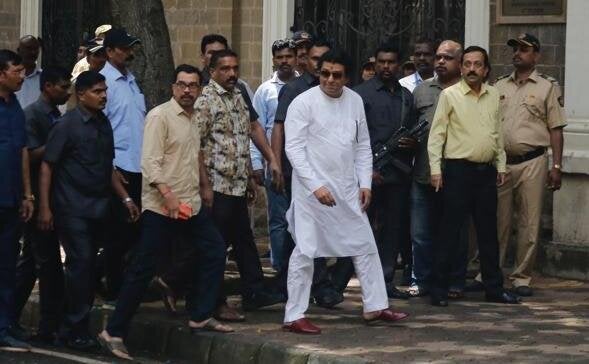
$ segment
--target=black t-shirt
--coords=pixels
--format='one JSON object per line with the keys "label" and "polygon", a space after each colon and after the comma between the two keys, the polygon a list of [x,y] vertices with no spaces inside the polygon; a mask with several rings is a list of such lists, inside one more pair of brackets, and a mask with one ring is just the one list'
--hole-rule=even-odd
{"label": "black t-shirt", "polygon": [[[371,79],[355,87],[354,90],[361,96],[363,100],[372,148],[375,144],[388,142],[387,141],[402,125],[409,129],[415,125],[416,121],[416,113],[412,93],[397,82],[393,85],[393,92],[377,77]],[[391,183],[409,182],[410,177],[396,168],[396,172],[384,182]],[[412,166],[413,156],[413,152],[399,152],[398,158],[407,164]]]}
{"label": "black t-shirt", "polygon": [[[27,138],[27,149],[32,150],[45,146],[50,131],[56,121],[60,118],[61,114],[55,106],[48,104],[41,96],[38,100],[29,105],[24,109]],[[38,182],[40,162],[34,164],[31,163],[30,175],[31,183],[31,188],[34,195],[38,195]]]}
{"label": "black t-shirt", "polygon": [[[294,99],[302,93],[319,84],[319,80],[314,76],[306,72],[306,73],[284,85],[279,92],[277,109],[275,115],[274,123],[283,123],[286,119],[288,108]],[[285,177],[290,177],[292,174],[292,167],[286,155],[283,144],[282,157],[282,169]]]}
{"label": "black t-shirt", "polygon": [[110,122],[101,111],[97,116],[93,116],[79,106],[65,114],[62,118],[57,121],[49,134],[44,155],[44,160],[53,165],[52,196],[52,206],[55,213],[63,215],[90,218],[102,218],[106,215],[111,194],[111,178],[113,169],[114,145],[113,133]]}

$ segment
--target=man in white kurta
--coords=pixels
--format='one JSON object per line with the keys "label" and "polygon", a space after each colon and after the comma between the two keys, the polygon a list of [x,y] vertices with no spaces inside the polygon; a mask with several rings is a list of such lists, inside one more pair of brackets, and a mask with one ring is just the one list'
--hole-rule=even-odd
{"label": "man in white kurta", "polygon": [[361,284],[364,312],[364,319],[369,320],[397,321],[408,315],[390,311],[382,269],[374,237],[365,211],[369,204],[372,173],[372,154],[362,99],[358,94],[343,85],[347,82],[345,56],[337,51],[328,51],[320,63],[320,85],[300,94],[289,107],[285,123],[286,153],[293,167],[292,190],[292,200],[287,216],[290,231],[296,244],[290,259],[288,274],[288,299],[284,321],[286,330],[301,333],[320,333],[320,329],[310,323],[304,316],[308,306],[313,273],[313,257],[352,257],[357,276]]}

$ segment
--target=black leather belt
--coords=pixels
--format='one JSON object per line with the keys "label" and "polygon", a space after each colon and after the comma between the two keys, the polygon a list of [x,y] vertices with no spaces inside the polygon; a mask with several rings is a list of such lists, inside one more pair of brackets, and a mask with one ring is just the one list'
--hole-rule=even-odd
{"label": "black leather belt", "polygon": [[519,164],[530,160],[538,157],[542,155],[546,152],[546,147],[541,147],[526,153],[524,155],[518,156],[507,156],[507,164],[513,165],[514,164]]}

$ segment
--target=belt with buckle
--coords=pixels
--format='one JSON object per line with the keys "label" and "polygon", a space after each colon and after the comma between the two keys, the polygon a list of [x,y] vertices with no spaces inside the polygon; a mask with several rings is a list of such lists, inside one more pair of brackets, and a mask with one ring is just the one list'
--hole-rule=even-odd
{"label": "belt with buckle", "polygon": [[546,147],[540,147],[524,154],[520,156],[507,156],[507,164],[513,165],[522,163],[538,157],[542,155],[546,152]]}

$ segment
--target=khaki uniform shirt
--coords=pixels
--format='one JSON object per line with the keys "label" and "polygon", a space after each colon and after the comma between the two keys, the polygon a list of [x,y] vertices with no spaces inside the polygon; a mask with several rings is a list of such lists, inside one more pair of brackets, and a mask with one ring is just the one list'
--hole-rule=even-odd
{"label": "khaki uniform shirt", "polygon": [[166,183],[181,202],[189,204],[192,208],[193,215],[197,214],[201,207],[201,201],[199,193],[199,167],[198,158],[200,150],[200,135],[198,119],[195,114],[191,116],[187,115],[179,104],[173,99],[154,108],[147,114],[144,134],[141,165],[142,175],[142,209],[166,215],[163,208],[166,201],[156,187],[157,184]]}
{"label": "khaki uniform shirt", "polygon": [[212,79],[209,84],[204,87],[202,95],[196,101],[195,108],[201,129],[201,143],[205,156],[204,160],[211,183],[213,191],[228,195],[242,197],[246,195],[247,184],[249,175],[250,155],[249,145],[251,124],[249,111],[239,90],[235,88],[231,91],[226,90]]}
{"label": "khaki uniform shirt", "polygon": [[496,88],[484,83],[478,97],[463,79],[460,82],[445,89],[441,92],[429,135],[428,148],[431,175],[441,174],[441,166],[442,158],[453,159],[464,159],[479,163],[494,163],[499,173],[506,171],[506,158],[503,143],[499,113],[499,95]]}
{"label": "khaki uniform shirt", "polygon": [[550,136],[549,129],[561,127],[566,125],[560,88],[556,80],[541,74],[534,70],[522,84],[517,83],[515,72],[508,76],[500,77],[496,82],[495,86],[498,90],[500,95],[500,111],[503,123],[503,129],[504,144],[507,155],[520,156],[537,148],[550,146]]}

